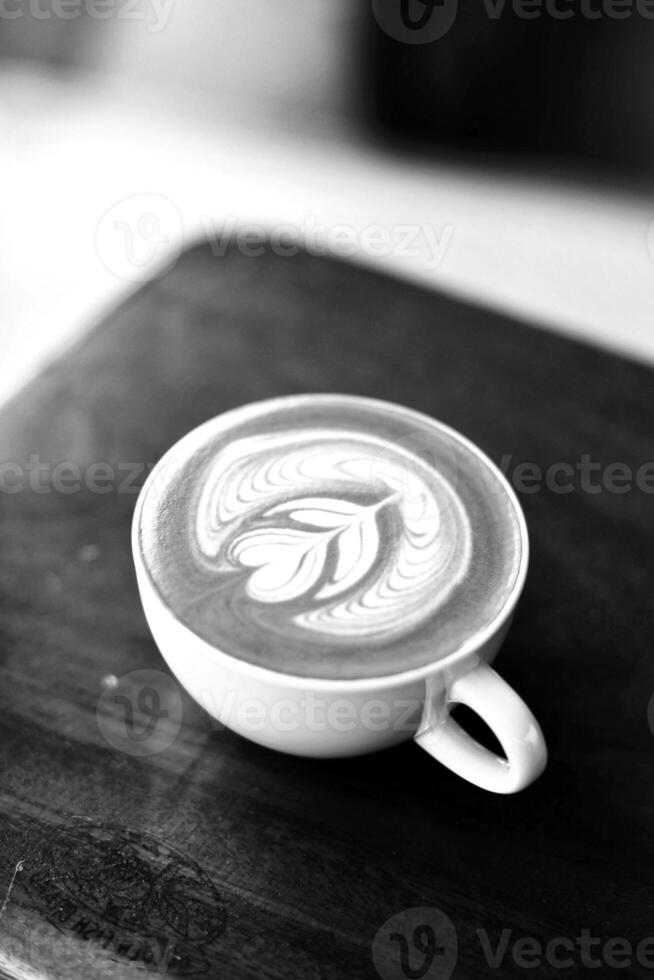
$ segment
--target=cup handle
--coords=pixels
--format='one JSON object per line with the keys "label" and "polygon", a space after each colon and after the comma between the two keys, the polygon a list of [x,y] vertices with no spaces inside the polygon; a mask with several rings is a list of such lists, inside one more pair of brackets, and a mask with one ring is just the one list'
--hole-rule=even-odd
{"label": "cup handle", "polygon": [[[438,712],[440,719],[434,720],[431,716],[435,712],[429,699],[421,726],[415,737],[416,742],[431,755],[451,770],[477,786],[495,793],[506,794],[517,792],[533,782],[542,772],[547,762],[547,749],[540,726],[525,703],[501,677],[483,660],[467,673],[457,677],[448,686],[445,698],[444,713]],[[496,736],[506,755],[505,760],[482,746],[461,728],[449,713],[449,704],[464,704],[480,716]]]}

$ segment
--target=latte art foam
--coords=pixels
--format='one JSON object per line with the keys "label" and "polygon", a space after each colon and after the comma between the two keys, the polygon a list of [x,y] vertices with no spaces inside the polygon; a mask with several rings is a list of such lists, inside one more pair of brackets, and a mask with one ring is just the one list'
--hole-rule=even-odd
{"label": "latte art foam", "polygon": [[338,639],[368,641],[413,630],[417,623],[433,615],[464,576],[470,559],[470,528],[466,515],[448,482],[414,456],[386,441],[362,436],[346,437],[339,431],[313,430],[283,432],[239,440],[217,455],[200,494],[194,526],[199,553],[229,590],[244,592],[250,603],[238,603],[239,616],[261,620],[257,604],[278,609],[267,614],[275,630],[309,631]]}
{"label": "latte art foam", "polygon": [[466,439],[426,417],[394,405],[354,397],[325,395],[283,398],[244,407],[217,417],[184,437],[155,467],[140,498],[135,521],[135,543],[151,583],[171,613],[212,648],[257,666],[303,677],[355,679],[381,676],[427,665],[460,650],[467,639],[492,625],[511,597],[523,563],[522,536],[518,507],[499,472]]}

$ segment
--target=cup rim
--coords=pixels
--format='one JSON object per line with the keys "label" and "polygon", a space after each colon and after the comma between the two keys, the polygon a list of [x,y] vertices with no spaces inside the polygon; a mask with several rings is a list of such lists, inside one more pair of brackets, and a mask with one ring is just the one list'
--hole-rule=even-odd
{"label": "cup rim", "polygon": [[[475,654],[502,629],[512,615],[523,590],[528,569],[530,552],[528,529],[522,508],[512,487],[497,465],[474,443],[455,429],[425,413],[385,400],[350,394],[326,393],[302,393],[263,399],[236,407],[213,417],[186,433],[168,449],[151,470],[139,494],[132,518],[131,535],[132,554],[137,573],[137,582],[141,596],[146,582],[160,609],[204,648],[204,652],[224,665],[250,675],[252,679],[283,686],[354,692],[372,687],[379,689],[417,682],[434,675]],[[500,609],[487,625],[471,634],[452,652],[441,658],[410,669],[393,673],[351,678],[332,678],[298,675],[255,664],[227,653],[204,638],[183,621],[164,599],[143,558],[140,535],[143,504],[149,487],[170,457],[186,443],[201,442],[208,430],[216,431],[252,416],[256,417],[264,407],[298,406],[306,403],[328,405],[345,403],[400,412],[410,419],[431,425],[467,450],[495,476],[508,498],[515,514],[520,536],[520,562],[512,588]]]}

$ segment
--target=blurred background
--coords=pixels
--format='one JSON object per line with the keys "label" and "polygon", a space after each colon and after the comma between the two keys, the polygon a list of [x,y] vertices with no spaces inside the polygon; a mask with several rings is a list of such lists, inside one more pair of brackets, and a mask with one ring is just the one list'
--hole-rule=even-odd
{"label": "blurred background", "polygon": [[7,398],[51,356],[92,324],[108,306],[173,263],[186,243],[248,227],[306,240],[313,249],[334,252],[545,326],[654,362],[654,1],[637,0],[465,0],[312,0],[0,0],[0,109],[3,139],[0,205],[0,333],[5,371],[2,398]]}

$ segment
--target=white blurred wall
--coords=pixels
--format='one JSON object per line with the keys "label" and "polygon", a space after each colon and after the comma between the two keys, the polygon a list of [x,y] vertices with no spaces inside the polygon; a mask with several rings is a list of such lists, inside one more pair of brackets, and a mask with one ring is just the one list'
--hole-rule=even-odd
{"label": "white blurred wall", "polygon": [[[0,24],[0,48],[25,61],[0,60],[0,189],[0,361],[4,368],[0,402],[140,281],[114,262],[116,248],[125,260],[125,221],[135,234],[144,234],[149,265],[135,264],[140,275],[154,273],[160,257],[139,217],[163,212],[173,223],[160,225],[156,240],[175,257],[184,245],[236,223],[295,228],[302,235],[317,227],[355,233],[354,250],[345,253],[389,272],[654,361],[654,197],[581,180],[533,175],[528,164],[485,170],[482,157],[476,167],[387,154],[346,126],[328,130],[324,117],[348,111],[356,99],[356,21],[368,4],[349,0],[172,0],[140,0],[142,13],[163,11],[164,17],[71,23],[24,18]],[[96,77],[44,70],[38,60],[96,67]],[[389,247],[364,249],[368,231],[381,228],[389,233]],[[295,114],[312,117],[313,127],[278,125]],[[407,245],[406,230],[418,235]]]}
{"label": "white blurred wall", "polygon": [[9,17],[0,10],[0,65],[3,58],[83,69],[112,77],[137,99],[145,91],[190,107],[243,115],[243,106],[261,107],[276,120],[289,113],[340,115],[352,108],[358,44],[357,28],[362,8],[352,0],[9,0]]}
{"label": "white blurred wall", "polygon": [[247,103],[259,103],[280,108],[281,112],[298,108],[330,114],[346,110],[352,101],[353,62],[355,58],[357,5],[350,0],[142,0],[141,13],[149,15],[139,20],[113,19],[110,34],[96,50],[96,66],[126,79],[132,79],[160,89],[194,93],[195,97],[221,108]]}

